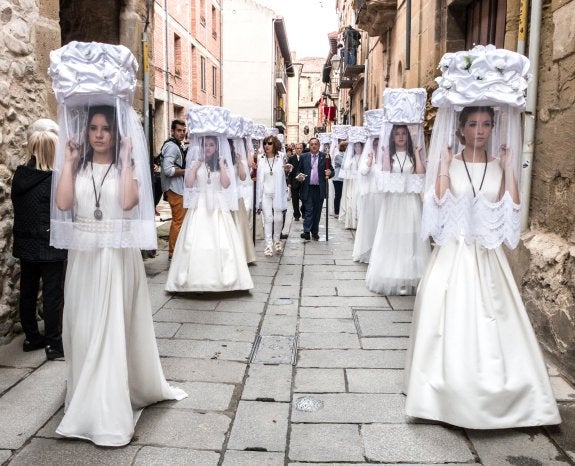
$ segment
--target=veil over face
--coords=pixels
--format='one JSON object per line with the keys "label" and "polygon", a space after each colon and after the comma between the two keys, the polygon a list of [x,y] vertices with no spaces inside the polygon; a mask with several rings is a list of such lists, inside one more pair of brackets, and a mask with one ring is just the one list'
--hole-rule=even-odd
{"label": "veil over face", "polygon": [[186,115],[189,132],[189,146],[186,161],[186,166],[184,182],[184,207],[189,208],[205,207],[209,210],[217,209],[229,211],[234,211],[238,209],[238,195],[234,164],[231,148],[227,138],[227,130],[230,119],[230,112],[226,108],[210,106],[197,106],[189,109]]}
{"label": "veil over face", "polygon": [[[52,184],[51,228],[51,244],[57,248],[88,250],[103,247],[153,249],[157,247],[153,200],[147,146],[142,126],[131,104],[136,81],[137,64],[135,58],[126,47],[107,44],[72,42],[52,52],[49,73],[53,80],[53,87],[59,103],[59,119],[60,135]],[[68,202],[57,202],[58,194],[67,196]]]}
{"label": "veil over face", "polygon": [[524,95],[528,78],[529,60],[522,55],[490,46],[477,46],[473,50],[445,55],[439,64],[444,74],[437,79],[439,87],[433,94],[432,103],[439,107],[431,139],[426,180],[422,230],[424,236],[431,236],[440,245],[452,238],[462,235],[468,243],[475,241],[488,248],[495,248],[503,243],[512,248],[518,244],[520,231],[520,201],[522,133],[521,128],[521,115],[525,104]]}

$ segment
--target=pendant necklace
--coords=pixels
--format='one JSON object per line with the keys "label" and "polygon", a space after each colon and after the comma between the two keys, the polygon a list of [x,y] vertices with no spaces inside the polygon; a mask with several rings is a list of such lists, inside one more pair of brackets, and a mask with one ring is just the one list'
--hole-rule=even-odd
{"label": "pendant necklace", "polygon": [[207,183],[208,185],[211,184],[211,171],[206,162],[204,160],[205,167],[207,174]]}
{"label": "pendant necklace", "polygon": [[[464,155],[464,150],[462,150],[461,157],[464,164],[465,170],[473,192],[473,196],[476,197],[476,192],[466,163]],[[478,191],[480,191],[481,190],[485,179],[487,167],[487,153],[485,150],[485,156],[484,169],[481,182]]]}
{"label": "pendant necklace", "polygon": [[268,156],[267,158],[266,156],[266,162],[268,166],[270,169],[270,175],[273,175],[273,167],[275,163],[275,157],[274,155],[272,164],[270,165]]}
{"label": "pendant necklace", "polygon": [[399,159],[399,156],[396,152],[395,156],[396,155],[397,160],[400,167],[400,172],[403,173],[403,171],[407,158],[407,153],[406,153],[402,164]]}
{"label": "pendant necklace", "polygon": [[95,180],[94,179],[93,162],[90,160],[92,172],[91,175],[93,186],[94,193],[95,197],[95,205],[96,209],[94,211],[94,216],[96,220],[100,220],[103,218],[103,214],[100,208],[100,199],[101,197],[103,184],[114,162],[111,162],[106,171],[100,183],[100,191],[101,192],[97,193]]}

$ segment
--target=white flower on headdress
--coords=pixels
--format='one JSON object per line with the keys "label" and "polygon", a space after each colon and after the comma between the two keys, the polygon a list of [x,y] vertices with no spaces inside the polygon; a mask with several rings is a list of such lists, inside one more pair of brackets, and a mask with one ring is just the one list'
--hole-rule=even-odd
{"label": "white flower on headdress", "polygon": [[454,53],[446,53],[441,59],[438,66],[438,69],[441,69],[443,73],[444,72],[448,70],[453,60]]}

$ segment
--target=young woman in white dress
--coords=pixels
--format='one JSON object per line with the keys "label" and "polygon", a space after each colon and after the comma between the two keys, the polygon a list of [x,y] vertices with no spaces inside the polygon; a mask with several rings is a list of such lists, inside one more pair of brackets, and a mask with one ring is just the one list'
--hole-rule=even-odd
{"label": "young woman in white dress", "polygon": [[255,263],[256,259],[255,247],[252,240],[252,236],[246,203],[251,206],[251,200],[253,197],[253,182],[250,177],[250,171],[248,165],[247,156],[243,139],[239,138],[228,139],[230,146],[231,156],[235,175],[238,200],[238,207],[237,211],[233,211],[232,215],[240,236],[246,258],[248,264]]}
{"label": "young woman in white dress", "polygon": [[[221,134],[191,135],[186,164],[184,206],[188,208],[176,245],[166,284],[165,291],[186,292],[216,292],[238,290],[248,290],[253,288],[253,283],[247,264],[242,242],[231,212],[236,211],[238,207],[237,193],[235,185],[235,173],[228,142],[224,135],[227,118],[222,118],[223,130]],[[204,105],[196,110],[193,106],[188,113],[188,124],[191,131],[202,131],[198,127],[203,111],[211,111]],[[212,116],[204,116],[216,120],[221,111],[214,107]]]}
{"label": "young woman in white dress", "polygon": [[341,202],[339,216],[339,220],[344,223],[345,228],[355,230],[357,226],[358,216],[358,199],[359,195],[358,186],[358,174],[359,162],[367,137],[364,127],[350,127],[349,130],[348,144],[341,169],[338,176],[343,179],[343,185]]}
{"label": "young woman in white dress", "polygon": [[[441,421],[466,428],[495,429],[556,424],[561,421],[543,358],[501,243],[514,248],[519,240],[520,210],[519,185],[521,139],[521,111],[525,104],[523,90],[526,86],[529,63],[524,56],[490,46],[446,55],[442,60],[443,78],[431,101],[439,108],[432,136],[424,205],[423,234],[432,235],[437,244],[419,288],[414,308],[413,325],[406,363],[406,413],[411,416]],[[463,109],[460,102],[470,102]],[[477,74],[485,78],[478,82]]]}
{"label": "young woman in white dress", "polygon": [[[388,142],[382,152],[382,185],[384,196],[381,202],[381,208],[366,276],[366,283],[368,290],[385,295],[414,295],[420,279],[423,274],[431,252],[429,242],[421,240],[421,219],[422,207],[419,192],[423,188],[425,169],[421,146],[414,146],[409,127],[405,125],[392,125]],[[422,128],[414,124],[414,132]]]}
{"label": "young woman in white dress", "polygon": [[384,195],[380,190],[378,186],[382,168],[379,139],[383,118],[383,109],[365,111],[364,117],[365,123],[369,135],[359,162],[358,193],[359,214],[352,255],[352,259],[358,262],[369,263],[371,253],[379,219]]}
{"label": "young woman in white dress", "polygon": [[263,214],[264,226],[264,238],[266,246],[263,253],[267,257],[273,256],[274,251],[280,255],[284,249],[280,238],[283,222],[283,211],[287,209],[287,186],[285,175],[286,166],[281,151],[281,144],[277,137],[270,135],[263,139],[264,152],[258,159],[256,189],[256,204],[258,211]]}
{"label": "young woman in white dress", "polygon": [[[57,429],[60,435],[87,439],[101,446],[121,446],[130,442],[143,407],[161,400],[185,398],[185,393],[168,385],[163,375],[155,339],[151,306],[141,253],[136,244],[130,247],[129,223],[130,212],[138,209],[141,197],[152,192],[142,193],[130,137],[119,138],[114,106],[90,107],[86,140],[81,146],[70,138],[66,141],[64,162],[56,185],[55,202],[59,211],[74,211],[74,232],[77,249],[69,249],[64,298],[63,340],[67,367],[67,386],[65,415]],[[123,238],[115,239],[119,231]]]}

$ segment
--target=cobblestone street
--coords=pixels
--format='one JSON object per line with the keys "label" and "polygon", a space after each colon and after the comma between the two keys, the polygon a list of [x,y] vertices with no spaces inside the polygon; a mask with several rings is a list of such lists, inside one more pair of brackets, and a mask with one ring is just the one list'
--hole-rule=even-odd
{"label": "cobblestone street", "polygon": [[287,217],[288,237],[283,255],[265,259],[261,240],[258,244],[258,262],[250,268],[255,286],[251,293],[169,295],[164,290],[168,267],[166,250],[146,262],[159,350],[167,379],[186,390],[190,397],[181,402],[162,402],[145,410],[137,425],[134,440],[124,448],[98,448],[87,442],[61,439],[54,432],[63,414],[65,363],[61,361],[46,362],[44,351],[22,353],[22,335],[0,350],[0,464],[21,465],[203,465],[207,466],[298,465],[436,464],[535,465],[575,464],[575,391],[550,367],[550,373],[563,418],[562,427],[481,431],[473,431],[407,418],[404,411],[403,369],[414,297],[384,297],[369,292],[364,285],[366,265],[352,262],[353,235],[338,222],[330,218],[330,241],[325,242],[325,228],[320,240],[303,243],[299,236],[303,225]]}

